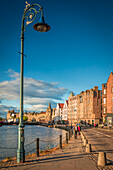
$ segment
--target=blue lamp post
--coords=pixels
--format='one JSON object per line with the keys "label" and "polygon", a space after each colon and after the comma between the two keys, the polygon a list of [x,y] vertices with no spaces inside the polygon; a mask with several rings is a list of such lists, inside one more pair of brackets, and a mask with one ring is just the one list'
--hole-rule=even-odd
{"label": "blue lamp post", "polygon": [[[21,37],[21,62],[20,79],[20,122],[18,126],[18,142],[17,159],[17,163],[24,162],[25,162],[25,158],[24,141],[24,132],[23,115],[23,81],[24,77],[23,74],[24,62],[23,57],[24,59],[24,34],[26,26],[31,23],[36,19],[38,13],[41,13],[41,16],[39,22],[34,25],[33,28],[37,31],[42,32],[46,32],[50,30],[50,26],[49,25],[45,23],[43,15],[43,11],[42,7],[38,4],[33,4],[31,5],[26,2],[27,5],[22,18]],[[38,10],[36,9],[37,7],[38,9]],[[26,24],[25,22],[26,20]]]}

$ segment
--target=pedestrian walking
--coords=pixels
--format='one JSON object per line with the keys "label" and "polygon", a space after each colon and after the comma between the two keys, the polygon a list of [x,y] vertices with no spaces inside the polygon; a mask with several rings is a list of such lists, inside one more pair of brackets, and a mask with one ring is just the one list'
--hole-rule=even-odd
{"label": "pedestrian walking", "polygon": [[72,131],[74,135],[74,127],[72,127]]}
{"label": "pedestrian walking", "polygon": [[79,125],[78,124],[78,129],[77,127],[79,134],[80,136],[80,133],[81,129]]}
{"label": "pedestrian walking", "polygon": [[75,138],[77,138],[77,126],[75,124],[74,129]]}

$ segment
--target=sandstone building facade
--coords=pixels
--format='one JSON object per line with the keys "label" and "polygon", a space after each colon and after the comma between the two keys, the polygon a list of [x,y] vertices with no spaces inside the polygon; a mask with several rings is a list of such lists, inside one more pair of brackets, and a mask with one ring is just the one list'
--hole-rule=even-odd
{"label": "sandstone building facade", "polygon": [[[63,121],[68,121],[70,125],[73,125],[81,122],[87,124],[87,123],[92,125],[97,124],[98,124],[102,121],[105,123],[112,124],[113,126],[113,73],[111,72],[107,81],[107,83],[102,84],[102,90],[99,90],[97,86],[94,86],[94,88],[89,90],[83,91],[79,94],[78,95],[74,95],[72,91],[67,101],[66,99],[64,103],[57,103],[57,107],[53,109],[51,108],[51,104],[49,101],[49,105],[46,111],[46,112],[37,113],[33,112],[25,112],[24,115],[28,117],[28,121],[32,122],[33,121],[48,122],[54,120],[55,122],[65,120]],[[15,119],[19,117],[19,113],[15,113],[13,109],[12,111],[8,111],[7,115],[7,119],[11,119],[11,118]]]}
{"label": "sandstone building facade", "polygon": [[78,100],[77,95],[76,97],[72,91],[68,99],[68,121],[71,126],[72,126],[77,123],[77,106]]}
{"label": "sandstone building facade", "polygon": [[[37,122],[35,121],[41,122],[45,122],[45,120],[46,112],[34,113],[36,112],[26,112],[25,111],[24,116],[27,116],[28,120],[26,121],[31,122]],[[8,110],[7,116],[7,120],[13,120],[15,123],[17,118],[18,120],[20,116],[19,113],[18,113],[13,110],[9,111]]]}
{"label": "sandstone building facade", "polygon": [[102,118],[102,97],[101,95],[102,91],[97,89],[99,88],[96,86],[93,87],[95,88],[88,90],[87,89],[84,93],[83,91],[78,95],[76,96],[78,96],[77,111],[77,116],[78,122],[79,122],[83,121],[84,123],[93,124],[91,125],[98,124],[101,122]]}

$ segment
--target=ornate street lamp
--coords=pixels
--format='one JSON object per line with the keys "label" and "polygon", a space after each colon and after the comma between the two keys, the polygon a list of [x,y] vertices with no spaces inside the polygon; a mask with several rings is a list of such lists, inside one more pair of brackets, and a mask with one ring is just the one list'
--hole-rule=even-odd
{"label": "ornate street lamp", "polygon": [[[24,59],[23,61],[24,53],[24,34],[26,26],[31,23],[36,19],[38,13],[41,13],[41,16],[39,22],[32,27],[37,31],[42,32],[46,32],[50,30],[50,26],[45,23],[43,15],[43,11],[42,7],[38,4],[33,4],[31,5],[26,2],[27,5],[22,18],[21,37],[21,63],[20,80],[20,122],[18,128],[18,144],[17,157],[17,161],[18,163],[23,162],[25,162],[25,158],[24,141],[24,132],[23,115],[23,81],[24,77],[23,75]],[[26,23],[25,25],[25,21],[26,19]],[[38,10],[36,9],[37,7],[38,9]]]}

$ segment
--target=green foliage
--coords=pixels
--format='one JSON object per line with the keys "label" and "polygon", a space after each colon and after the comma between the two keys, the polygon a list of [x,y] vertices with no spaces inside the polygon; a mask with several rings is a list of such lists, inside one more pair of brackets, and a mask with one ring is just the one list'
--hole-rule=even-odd
{"label": "green foliage", "polygon": [[27,121],[28,119],[28,117],[27,116],[23,116],[23,121]]}
{"label": "green foliage", "polygon": [[0,122],[2,119],[2,117],[0,117]]}

